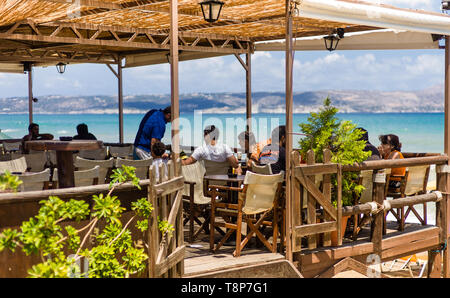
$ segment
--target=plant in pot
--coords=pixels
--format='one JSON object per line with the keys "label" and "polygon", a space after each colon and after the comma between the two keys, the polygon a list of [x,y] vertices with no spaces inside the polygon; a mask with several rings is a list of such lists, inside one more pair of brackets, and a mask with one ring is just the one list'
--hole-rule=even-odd
{"label": "plant in pot", "polygon": [[[312,149],[315,155],[315,162],[319,163],[323,163],[323,151],[328,148],[331,152],[331,161],[334,163],[339,163],[343,165],[348,165],[365,161],[370,156],[370,152],[364,151],[365,141],[361,139],[363,132],[355,127],[357,126],[350,121],[344,121],[337,118],[338,109],[331,105],[331,101],[328,96],[324,101],[323,105],[317,113],[311,112],[306,123],[299,123],[302,133],[312,136],[308,138],[304,138],[299,141],[300,149],[300,155],[304,158],[309,150]],[[354,172],[344,172],[342,176],[342,205],[347,206],[352,205],[355,196],[360,196],[365,187],[357,183],[358,174]],[[337,206],[337,195],[336,191],[332,191],[332,202],[335,207]],[[337,180],[335,174],[332,178],[333,189],[337,187]],[[343,218],[342,222],[348,220]]]}

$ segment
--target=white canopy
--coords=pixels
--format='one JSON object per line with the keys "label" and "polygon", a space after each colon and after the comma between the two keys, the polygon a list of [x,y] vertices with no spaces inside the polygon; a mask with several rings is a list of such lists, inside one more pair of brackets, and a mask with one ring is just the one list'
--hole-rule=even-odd
{"label": "white canopy", "polygon": [[339,22],[352,24],[372,26],[381,28],[438,34],[445,35],[450,35],[450,17],[444,14],[395,8],[388,5],[364,3],[352,0],[298,0],[298,16],[309,18]]}
{"label": "white canopy", "polygon": [[[439,49],[439,41],[433,39],[432,34],[427,33],[404,31],[387,30],[383,30],[360,32],[345,34],[338,44],[337,50],[383,50],[428,49]],[[324,43],[323,36],[315,36],[317,37],[301,38],[294,40],[293,46],[293,50],[298,51],[309,51],[326,50]],[[255,51],[285,51],[285,42],[284,41],[267,42],[257,43],[255,46]]]}

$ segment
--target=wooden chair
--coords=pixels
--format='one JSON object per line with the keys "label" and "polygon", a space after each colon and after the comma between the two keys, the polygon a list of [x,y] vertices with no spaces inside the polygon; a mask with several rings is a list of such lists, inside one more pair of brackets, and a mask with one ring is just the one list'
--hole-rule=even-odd
{"label": "wooden chair", "polygon": [[[184,217],[183,226],[189,222],[189,242],[193,242],[195,240],[202,230],[204,230],[206,234],[209,234],[210,206],[211,202],[211,198],[205,195],[203,191],[203,178],[205,173],[205,169],[202,162],[200,161],[189,165],[182,166],[182,174],[185,180],[185,184],[183,192],[183,201]],[[200,226],[198,230],[194,232],[194,221]],[[203,223],[200,219],[201,216],[203,219]]]}
{"label": "wooden chair", "polygon": [[126,159],[132,159],[133,157],[133,152],[134,146],[132,145],[128,145],[130,146],[109,146],[109,153],[112,157],[116,158],[118,157]]}
{"label": "wooden chair", "polygon": [[258,165],[253,161],[251,163],[251,167],[250,171],[254,173],[260,174],[271,175],[272,173],[271,167],[270,164],[267,164],[262,166]]}
{"label": "wooden chair", "polygon": [[12,159],[16,159],[21,157],[25,157],[26,162],[27,166],[27,171],[34,172],[41,172],[45,169],[47,164],[48,164],[47,160],[47,156],[46,152],[42,151],[33,153],[25,154],[24,154],[13,152],[11,154]]}
{"label": "wooden chair", "polygon": [[133,160],[123,159],[119,157],[115,160],[115,168],[119,168],[123,165],[128,166],[132,166],[136,168],[135,172],[137,177],[140,179],[149,179],[149,168],[152,164],[153,163],[153,159],[152,158],[144,160]]}
{"label": "wooden chair", "polygon": [[11,152],[20,152],[22,144],[21,142],[2,142],[4,152],[6,153]]}
{"label": "wooden chair", "polygon": [[49,188],[50,178],[50,169],[48,168],[44,170],[43,171],[25,175],[21,174],[22,175],[17,175],[22,182],[19,186],[18,190],[21,192],[28,191],[35,191],[44,190]]}
{"label": "wooden chair", "polygon": [[[427,186],[430,169],[430,165],[423,165],[421,166],[414,166],[406,168],[406,173],[403,179],[402,177],[400,188],[396,189],[392,189],[388,188],[387,196],[395,199],[398,198],[402,198],[407,196],[411,196],[423,194],[427,193]],[[395,216],[399,225],[399,230],[402,231],[404,230],[405,224],[406,219],[410,213],[412,211],[422,225],[427,225],[427,212],[426,203],[423,203],[423,219],[414,207],[415,206],[408,206],[405,213],[405,207],[399,208],[398,207],[397,211],[390,209],[386,214],[386,215],[390,212]]]}
{"label": "wooden chair", "polygon": [[76,155],[74,165],[77,169],[78,170],[85,170],[94,168],[95,166],[99,166],[99,175],[98,180],[99,184],[102,184],[109,183],[109,175],[114,165],[114,158],[110,158],[109,160],[91,160],[82,158]]}
{"label": "wooden chair", "polygon": [[27,168],[27,165],[25,157],[21,157],[19,158],[7,161],[0,162],[0,173],[4,173],[7,170],[12,173],[14,172],[21,173],[26,172]]}
{"label": "wooden chair", "polygon": [[102,147],[102,148],[94,150],[80,150],[78,156],[79,156],[85,159],[98,160],[105,160],[107,156],[107,147]]}
{"label": "wooden chair", "polygon": [[[278,203],[284,178],[284,172],[274,175],[265,175],[257,174],[247,171],[244,182],[244,188],[229,187],[217,185],[211,185],[212,192],[211,203],[210,236],[210,249],[216,252],[235,231],[236,233],[236,248],[233,254],[236,257],[240,256],[242,250],[254,234],[271,251],[275,253],[277,248],[278,224]],[[229,189],[239,192],[238,204],[216,202],[217,193],[216,189]],[[228,229],[226,233],[216,246],[214,246],[214,231],[216,227],[224,227]],[[272,226],[273,230],[272,237],[272,245],[260,231],[261,226]],[[242,222],[245,221],[249,230],[245,238],[241,242]],[[215,220],[219,216],[223,218],[226,222],[219,222]],[[229,217],[236,217],[236,222],[226,220]],[[271,215],[273,211],[272,221],[267,220]]]}
{"label": "wooden chair", "polygon": [[[84,170],[74,171],[75,188],[76,187],[93,185],[97,185],[99,180],[99,171],[100,167],[101,166],[97,165],[95,167],[87,170]],[[52,180],[54,184],[55,182],[55,188],[58,181],[58,170],[59,169],[55,168],[53,174],[53,176]]]}
{"label": "wooden chair", "polygon": [[[358,184],[364,187],[363,191],[359,197],[355,197],[354,201],[354,205],[367,203],[372,202],[373,198],[373,170],[362,170],[359,174]],[[353,234],[352,236],[353,240],[357,240],[357,236],[370,217],[366,214],[363,215],[359,214],[355,214],[353,217]]]}

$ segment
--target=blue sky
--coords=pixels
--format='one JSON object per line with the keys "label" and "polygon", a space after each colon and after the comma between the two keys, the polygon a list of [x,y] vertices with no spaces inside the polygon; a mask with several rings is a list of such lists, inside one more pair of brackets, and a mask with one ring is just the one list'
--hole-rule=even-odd
{"label": "blue sky", "polygon": [[[374,51],[296,52],[294,66],[294,92],[333,89],[396,90],[420,90],[443,84],[444,76],[444,50],[403,50],[401,51]],[[63,75],[58,74],[55,67],[39,68],[34,69],[34,85],[33,92],[36,97],[47,95],[117,95],[117,79],[105,65],[85,64],[86,65],[69,65]],[[198,60],[181,62],[179,79],[180,85],[180,93],[205,92],[245,92],[245,71],[234,56]],[[128,69],[124,70],[124,95],[147,94],[170,94],[170,73],[168,65],[155,65]],[[252,58],[252,91],[284,91],[285,61],[283,52],[256,52]],[[0,73],[0,97],[27,96],[27,75],[11,74]],[[440,0],[368,0],[402,7],[440,12]]]}

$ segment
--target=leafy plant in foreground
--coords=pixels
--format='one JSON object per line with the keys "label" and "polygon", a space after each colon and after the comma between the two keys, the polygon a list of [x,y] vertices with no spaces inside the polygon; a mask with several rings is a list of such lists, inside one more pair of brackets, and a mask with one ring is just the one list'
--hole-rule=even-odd
{"label": "leafy plant in foreground", "polygon": [[[41,263],[34,265],[28,272],[30,277],[79,277],[83,276],[100,278],[113,277],[129,277],[130,275],[142,273],[146,268],[148,257],[144,249],[149,246],[141,239],[133,241],[129,227],[132,222],[136,220],[136,227],[144,233],[148,228],[148,219],[153,209],[147,198],[142,198],[132,203],[131,209],[135,214],[123,225],[120,219],[126,208],[120,207],[120,202],[117,197],[112,195],[116,187],[126,182],[130,182],[140,190],[139,180],[135,174],[135,168],[124,166],[113,171],[109,191],[106,195],[102,193],[92,196],[93,204],[91,211],[88,203],[82,200],[71,199],[66,201],[54,196],[40,202],[41,206],[37,215],[22,223],[20,229],[5,229],[0,235],[0,250],[9,249],[14,252],[18,248],[22,249],[27,255],[34,254],[39,254],[41,258]],[[165,221],[159,221],[159,226],[163,237],[174,228]],[[86,223],[82,227],[67,225],[62,227],[61,223],[67,220]],[[80,272],[79,263],[84,259],[88,260],[88,271],[84,274]],[[0,175],[0,188],[2,182],[10,183],[10,178]],[[88,248],[86,243],[93,240],[95,244]],[[105,223],[104,228],[100,229],[98,225],[100,221]]]}

